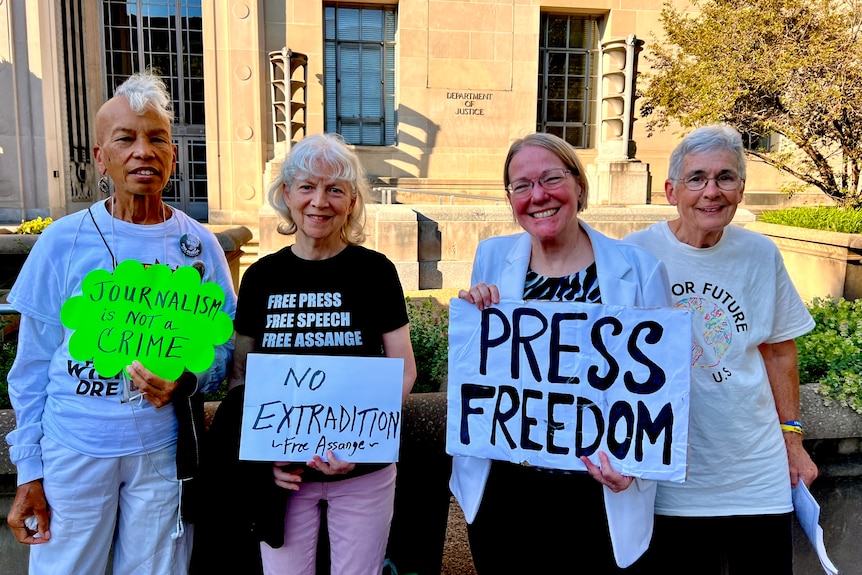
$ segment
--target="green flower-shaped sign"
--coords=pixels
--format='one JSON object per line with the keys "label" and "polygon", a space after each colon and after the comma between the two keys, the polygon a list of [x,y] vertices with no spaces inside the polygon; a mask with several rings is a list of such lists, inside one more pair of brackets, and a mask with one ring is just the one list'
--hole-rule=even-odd
{"label": "green flower-shaped sign", "polygon": [[81,362],[93,359],[96,370],[105,376],[114,376],[137,358],[148,370],[163,378],[175,381],[186,368],[193,372],[206,371],[214,361],[214,346],[225,343],[232,335],[232,320],[222,309],[225,299],[224,291],[218,284],[211,282],[202,283],[200,273],[191,266],[182,266],[173,271],[162,263],[145,267],[135,260],[126,260],[119,264],[113,273],[103,270],[93,270],[83,280],[83,295],[69,298],[61,309],[61,323],[74,332],[69,341],[70,355]]}

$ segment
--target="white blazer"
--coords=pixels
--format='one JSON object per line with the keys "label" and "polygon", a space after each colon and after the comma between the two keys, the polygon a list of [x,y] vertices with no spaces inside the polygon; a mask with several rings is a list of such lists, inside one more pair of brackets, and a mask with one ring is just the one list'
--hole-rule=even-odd
{"label": "white blazer", "polygon": [[[669,281],[664,265],[642,248],[603,236],[578,219],[579,224],[588,233],[594,251],[602,303],[650,308],[671,306]],[[656,485],[654,481],[636,479],[628,489],[616,494],[605,486],[604,497],[608,524],[616,563],[621,567],[627,567],[636,561],[648,547],[652,533]],[[531,238],[526,232],[514,235],[494,237],[482,241],[478,246],[472,272],[471,286],[480,282],[497,285],[503,300],[522,300],[525,280],[531,253]],[[491,465],[491,459],[454,455],[450,488],[461,506],[468,523],[472,523],[478,511]]]}

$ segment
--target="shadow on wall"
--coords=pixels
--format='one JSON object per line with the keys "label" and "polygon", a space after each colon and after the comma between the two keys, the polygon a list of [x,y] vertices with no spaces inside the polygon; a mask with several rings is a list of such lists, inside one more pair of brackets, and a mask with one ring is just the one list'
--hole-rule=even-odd
{"label": "shadow on wall", "polygon": [[[428,177],[430,157],[430,151],[436,147],[436,139],[441,127],[417,111],[402,104],[397,109],[398,137],[398,145],[423,150],[418,158],[399,152],[399,156],[393,158],[388,162],[394,168],[399,165],[412,164],[415,168],[412,174],[402,168],[399,170],[404,177]],[[424,134],[424,141],[412,134]]]}

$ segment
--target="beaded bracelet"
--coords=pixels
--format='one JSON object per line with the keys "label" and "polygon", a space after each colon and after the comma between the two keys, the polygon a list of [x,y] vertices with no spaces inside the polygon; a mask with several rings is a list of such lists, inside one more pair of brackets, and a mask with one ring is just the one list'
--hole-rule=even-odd
{"label": "beaded bracelet", "polygon": [[803,435],[803,427],[801,422],[797,420],[788,420],[790,421],[782,422],[780,426],[783,433],[784,432],[789,432],[798,434]]}

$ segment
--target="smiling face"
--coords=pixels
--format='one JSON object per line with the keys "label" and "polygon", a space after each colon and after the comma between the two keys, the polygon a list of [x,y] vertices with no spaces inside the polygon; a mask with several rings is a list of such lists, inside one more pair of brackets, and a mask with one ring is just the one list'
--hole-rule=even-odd
{"label": "smiling face", "polygon": [[327,176],[316,176],[298,172],[289,185],[283,185],[284,199],[291,216],[297,227],[297,245],[311,247],[318,252],[342,247],[345,243],[342,237],[342,231],[355,204],[355,195],[348,181],[334,180]]}
{"label": "smiling face", "polygon": [[167,119],[150,108],[140,115],[132,110],[127,99],[123,97],[113,97],[99,110],[96,120],[97,143],[93,151],[100,174],[109,176],[113,182],[116,194],[149,195],[160,194],[173,173],[176,157],[176,150],[171,140],[170,124]]}
{"label": "smiling face", "polygon": [[[516,220],[527,233],[540,242],[564,242],[567,235],[578,233],[577,216],[581,187],[571,173],[566,173],[563,185],[549,191],[536,181],[531,190],[520,194],[510,193],[508,197]],[[525,179],[536,180],[542,177],[550,170],[558,169],[569,170],[560,158],[550,150],[539,146],[527,145],[512,157],[508,170],[509,182]]]}
{"label": "smiling face", "polygon": [[[680,218],[671,222],[671,228],[679,240],[695,247],[709,247],[718,242],[725,227],[730,224],[743,197],[744,187],[744,180],[740,180],[737,188],[729,191],[723,190],[717,186],[717,178],[739,178],[737,156],[729,151],[724,150],[684,156],[679,181],[668,180],[665,184],[666,196],[669,203],[677,207]],[[706,185],[702,190],[694,191],[687,189],[684,182],[692,177],[707,179]]]}

